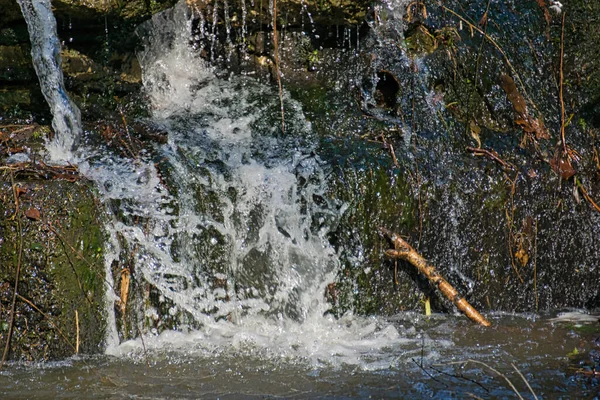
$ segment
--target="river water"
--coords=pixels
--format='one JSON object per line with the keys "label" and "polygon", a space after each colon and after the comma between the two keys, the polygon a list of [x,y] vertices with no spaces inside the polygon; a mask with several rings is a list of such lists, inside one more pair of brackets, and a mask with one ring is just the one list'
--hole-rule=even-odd
{"label": "river water", "polygon": [[[53,363],[12,365],[0,374],[0,394],[5,398],[130,398],[148,399],[179,398],[420,398],[534,398],[520,374],[522,374],[538,398],[587,399],[597,398],[599,387],[598,377],[592,378],[574,354],[575,349],[584,352],[594,346],[589,335],[578,333],[576,326],[585,326],[585,322],[571,322],[587,315],[571,312],[556,320],[554,316],[518,315],[492,315],[494,327],[486,329],[476,326],[459,316],[435,315],[428,318],[414,314],[398,315],[390,321],[404,340],[382,350],[374,341],[352,339],[338,340],[318,357],[312,351],[326,342],[332,333],[323,332],[285,348],[276,343],[272,347],[256,346],[240,340],[225,340],[219,345],[212,335],[219,337],[219,333],[198,331],[186,333],[171,332],[123,343],[113,356],[77,357]],[[360,361],[335,365],[336,353],[360,353]],[[268,342],[273,339],[266,334],[261,341]],[[341,325],[351,322],[340,320]]]}
{"label": "river water", "polygon": [[316,137],[299,104],[283,92],[287,132],[280,134],[279,94],[271,87],[246,77],[217,78],[215,68],[193,54],[190,48],[191,19],[182,3],[171,12],[156,16],[144,29],[149,41],[140,57],[151,114],[148,122],[169,133],[167,142],[139,155],[134,162],[100,147],[91,148],[82,141],[71,161],[77,162],[81,173],[96,183],[101,200],[112,213],[106,228],[111,240],[106,250],[107,275],[129,250],[137,278],[156,292],[154,300],[139,293],[129,314],[129,327],[115,314],[113,281],[107,282],[107,332],[104,354],[40,364],[10,364],[0,373],[0,395],[4,398],[293,398],[534,398],[593,398],[599,391],[598,379],[577,355],[597,355],[600,342],[584,330],[598,322],[583,312],[567,314],[491,314],[492,329],[479,327],[459,315],[437,314],[427,317],[412,312],[387,318],[346,314],[334,319],[323,294],[340,269],[340,259],[326,237],[348,206],[327,197],[327,166],[317,152]]}

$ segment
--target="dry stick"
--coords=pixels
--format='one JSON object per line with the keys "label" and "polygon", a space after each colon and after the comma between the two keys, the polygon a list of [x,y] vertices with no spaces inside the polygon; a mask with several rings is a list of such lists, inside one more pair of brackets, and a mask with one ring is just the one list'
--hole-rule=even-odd
{"label": "dry stick", "polygon": [[[81,260],[91,269],[93,269],[93,266],[90,261],[85,258],[85,256],[76,249],[57,231],[49,221],[42,222],[47,226],[49,230],[57,236],[63,245],[65,245]],[[103,277],[99,274],[97,276],[110,286],[114,291],[114,288],[107,279]],[[81,289],[83,290],[81,283],[78,277],[78,283]],[[92,304],[89,299],[85,296],[88,301]]]}
{"label": "dry stick", "polygon": [[17,215],[19,208],[18,196],[14,180],[13,172],[11,171],[10,175],[15,205],[15,212],[14,216],[16,221],[19,237],[19,243],[15,279],[9,324],[5,346],[0,364],[0,371],[3,367],[9,352],[14,324],[16,305],[16,299],[18,295],[18,285],[21,265],[22,261],[23,245],[23,235],[21,222]]}
{"label": "dry stick", "polygon": [[385,254],[393,258],[400,258],[409,262],[428,278],[428,280],[438,287],[438,289],[470,319],[484,326],[491,326],[491,323],[486,319],[462,297],[458,293],[442,276],[440,276],[432,265],[428,265],[425,259],[418,253],[405,241],[398,235],[384,228],[379,228],[382,233],[392,241],[394,245],[394,249],[387,250]]}
{"label": "dry stick", "polygon": [[539,297],[537,289],[537,254],[538,256],[537,250],[537,246],[538,226],[538,222],[536,219],[535,223],[535,227],[534,248],[534,267],[533,265],[534,273],[534,291],[535,299],[536,313],[539,309]]}
{"label": "dry stick", "polygon": [[476,148],[468,146],[466,149],[471,152],[477,155],[485,155],[497,162],[503,167],[509,169],[514,170],[515,166],[501,159],[497,153],[493,149],[492,151],[480,148]]}
{"label": "dry stick", "polygon": [[284,103],[283,100],[283,92],[280,73],[280,65],[278,44],[277,33],[277,1],[273,0],[273,39],[274,53],[275,69],[279,90],[279,94],[281,114],[281,120],[282,132],[285,133]]}
{"label": "dry stick", "polygon": [[421,243],[423,228],[422,194],[421,190],[419,164],[417,154],[417,137],[414,133],[416,129],[416,98],[415,93],[416,67],[413,59],[412,64],[413,68],[411,68],[412,73],[411,78],[411,93],[412,101],[411,124],[412,143],[413,147],[415,164],[415,180],[418,190],[417,196],[418,200],[419,224],[419,238],[417,244],[417,248],[419,248]]}
{"label": "dry stick", "polygon": [[561,139],[563,147],[564,155],[568,154],[567,151],[567,147],[565,139],[565,110],[563,94],[563,71],[564,49],[564,31],[565,17],[566,13],[563,12],[562,19],[561,37],[560,52],[560,68],[559,75],[560,79],[559,86],[559,97],[561,108]]}
{"label": "dry stick", "polygon": [[[65,241],[62,237],[52,226],[50,222],[47,222],[46,224],[50,230],[52,232],[58,237],[62,245],[65,252],[64,253],[76,279],[80,290],[82,294],[90,305],[93,307],[93,302],[87,295],[78,273],[73,262],[69,256],[66,246]],[[72,251],[77,252],[69,243],[68,245]],[[88,266],[93,269],[91,265],[88,262]],[[83,256],[80,257],[83,259]],[[88,261],[84,259],[84,261]],[[79,255],[78,253],[75,254]]]}
{"label": "dry stick", "polygon": [[[479,74],[480,64],[482,54],[485,41],[482,40],[481,44],[480,44],[478,53],[476,61],[475,72],[475,77],[473,86],[473,90],[470,90],[467,101],[467,106],[470,113],[471,105],[471,98],[473,93],[477,88],[477,83],[479,78]],[[483,31],[484,36],[487,35],[488,20],[486,19],[483,27],[486,31]],[[484,15],[487,15],[490,7],[491,0],[488,1]],[[467,130],[470,129],[468,126],[464,126]]]}
{"label": "dry stick", "polygon": [[[515,273],[519,279],[522,284],[524,281],[519,272],[516,266],[514,261],[514,257],[512,249],[513,239],[513,233],[514,213],[515,209],[514,204],[514,196],[516,189],[516,184],[519,176],[519,172],[517,172],[511,186],[511,196],[510,201],[511,215],[508,214],[508,210],[505,210],[508,226],[508,247],[511,260],[511,265]],[[506,283],[508,283],[510,279],[510,274],[507,278]]]}
{"label": "dry stick", "polygon": [[575,181],[579,189],[581,190],[584,197],[596,210],[600,212],[600,206],[597,205],[590,196],[585,189],[581,183],[576,177],[575,180]]}
{"label": "dry stick", "polygon": [[76,344],[75,353],[78,354],[79,352],[80,342],[79,323],[78,312],[79,311],[75,310],[75,315],[76,333]]}
{"label": "dry stick", "polygon": [[139,326],[136,326],[142,345],[145,359],[147,367],[150,368],[150,363],[146,346],[144,341],[143,334]]}

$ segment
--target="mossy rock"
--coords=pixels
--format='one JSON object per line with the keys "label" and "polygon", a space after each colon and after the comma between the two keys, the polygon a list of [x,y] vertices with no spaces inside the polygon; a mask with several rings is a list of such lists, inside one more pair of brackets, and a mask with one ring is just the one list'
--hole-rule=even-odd
{"label": "mossy rock", "polygon": [[9,169],[3,172],[3,181],[0,185],[2,196],[0,205],[2,241],[0,245],[0,319],[4,322],[0,328],[1,341],[5,344],[11,318],[11,305],[18,268],[19,275],[13,328],[9,359],[35,361],[63,358],[75,354],[77,342],[81,353],[99,353],[102,349],[105,329],[104,302],[105,284],[103,255],[104,239],[101,224],[101,208],[87,183],[81,181],[71,182],[64,180],[33,180],[19,176],[23,171],[14,175],[14,185],[10,181]]}
{"label": "mossy rock", "polygon": [[17,45],[8,45],[4,46],[0,46],[0,81],[25,81],[33,79],[35,75],[31,61],[31,58],[29,46]]}

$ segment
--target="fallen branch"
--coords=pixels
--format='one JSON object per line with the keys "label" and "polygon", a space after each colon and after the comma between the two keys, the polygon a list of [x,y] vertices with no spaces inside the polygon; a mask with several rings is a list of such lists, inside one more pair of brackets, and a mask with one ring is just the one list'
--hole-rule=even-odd
{"label": "fallen branch", "polygon": [[443,277],[439,275],[433,266],[427,264],[426,260],[405,241],[398,235],[386,229],[381,227],[380,232],[391,240],[394,245],[394,249],[390,249],[385,252],[388,257],[404,259],[414,266],[423,274],[462,312],[470,319],[484,326],[491,326],[491,323],[486,319],[476,310],[462,297],[458,293]]}

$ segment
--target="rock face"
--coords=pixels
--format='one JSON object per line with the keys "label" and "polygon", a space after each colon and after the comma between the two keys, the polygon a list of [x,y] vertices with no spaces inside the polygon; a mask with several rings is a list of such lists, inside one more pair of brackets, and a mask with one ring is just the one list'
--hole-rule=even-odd
{"label": "rock face", "polygon": [[[87,183],[68,173],[30,164],[14,164],[2,167],[0,189],[2,195],[0,228],[2,240],[0,246],[0,299],[2,306],[0,310],[0,335],[2,343],[6,343],[9,331],[12,327],[12,334],[9,358],[13,360],[34,361],[64,358],[79,352],[92,354],[102,350],[105,330],[105,310],[104,295],[106,288],[103,255],[104,234],[101,229],[101,208]],[[14,321],[11,317],[14,291],[18,292],[15,299]],[[55,179],[61,174],[72,180]]]}
{"label": "rock face", "polygon": [[[566,83],[577,74],[573,65],[564,68],[564,102],[573,122],[565,124],[566,142],[562,144],[558,62],[560,58],[561,16],[547,13],[547,9],[534,2],[510,10],[499,4],[487,11],[473,3],[466,16],[450,3],[404,14],[403,23],[393,14],[362,39],[365,62],[356,94],[369,121],[362,123],[361,132],[373,132],[370,137],[381,146],[354,143],[345,137],[329,141],[328,147],[340,164],[335,196],[351,203],[335,237],[346,265],[335,286],[342,313],[349,307],[367,313],[392,314],[400,310],[417,308],[420,295],[436,292],[406,263],[387,260],[380,254],[389,244],[377,235],[377,226],[385,226],[406,237],[481,310],[534,311],[564,307],[599,307],[600,280],[596,242],[600,220],[596,204],[599,197],[596,133],[588,118],[591,97],[580,95],[582,88],[592,89],[578,80],[578,85]],[[393,31],[402,33],[400,40],[385,41]],[[565,44],[572,33],[581,38],[582,31],[565,31]],[[567,20],[579,5],[566,7]],[[497,25],[483,29],[489,16]],[[443,310],[449,305],[434,304]],[[483,22],[469,26],[471,20]]]}
{"label": "rock face", "polygon": [[[560,307],[600,308],[600,213],[594,206],[600,198],[600,166],[597,146],[599,89],[595,50],[598,36],[585,19],[590,7],[597,17],[600,10],[584,1],[571,1],[564,7],[568,23],[565,32],[564,102],[568,123],[563,122],[559,96],[561,16],[551,13],[543,1],[523,3],[516,8],[501,2],[486,11],[482,2],[431,4],[392,2],[386,5],[357,2],[280,1],[275,16],[264,1],[242,5],[188,0],[193,17],[190,49],[219,66],[222,74],[245,73],[275,84],[279,75],[285,89],[300,105],[321,139],[319,154],[330,166],[328,178],[332,201],[349,206],[329,236],[343,263],[337,279],[326,291],[334,313],[394,314],[402,310],[418,309],[424,293],[433,297],[433,309],[451,309],[409,265],[385,259],[382,252],[390,245],[376,232],[380,225],[404,235],[479,310],[535,311]],[[43,169],[14,165],[3,169],[0,288],[2,321],[9,321],[17,266],[20,274],[11,356],[20,359],[49,359],[73,354],[76,340],[75,310],[79,313],[80,351],[93,352],[100,349],[104,327],[102,294],[104,289],[100,208],[86,183],[49,179]],[[134,53],[139,43],[135,28],[154,13],[172,6],[175,1],[63,1],[53,2],[63,46],[62,57],[67,87],[87,122],[102,120],[130,121],[147,111],[141,94],[141,70]],[[46,117],[48,113],[31,67],[27,30],[14,1],[0,0],[0,109],[3,115]],[[148,294],[144,299],[162,315],[161,330],[176,325],[167,303],[125,264],[113,266],[116,281],[122,285],[132,284]],[[135,337],[143,318],[123,308],[116,311],[123,338]],[[109,124],[90,129],[90,136],[112,136]],[[3,135],[13,137],[14,129],[0,126]],[[3,341],[10,327],[4,322],[0,327]],[[4,151],[15,146],[2,138]],[[279,48],[279,66],[274,53],[276,40]]]}
{"label": "rock face", "polygon": [[[74,100],[82,110],[84,118],[97,119],[113,114],[117,108],[131,102],[132,96],[140,91],[141,73],[134,53],[138,42],[133,31],[137,25],[155,13],[173,5],[175,1],[138,1],[116,2],[94,1],[52,1],[58,30],[63,46],[62,56],[66,86]],[[0,110],[6,115],[21,116],[28,113],[46,117],[49,112],[44,102],[31,61],[28,32],[18,5],[15,1],[0,0],[3,13],[0,17]]]}

